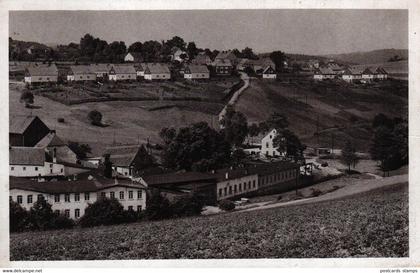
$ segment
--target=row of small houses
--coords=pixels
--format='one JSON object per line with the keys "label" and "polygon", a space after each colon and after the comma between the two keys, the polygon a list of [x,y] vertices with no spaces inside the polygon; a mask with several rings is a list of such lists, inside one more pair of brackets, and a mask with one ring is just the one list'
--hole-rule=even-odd
{"label": "row of small houses", "polygon": [[314,80],[319,80],[336,79],[338,78],[348,82],[359,81],[366,82],[374,80],[384,80],[388,78],[388,72],[384,68],[379,66],[375,67],[356,66],[352,66],[345,68],[337,65],[336,67],[332,66],[319,67],[315,71],[313,76]]}
{"label": "row of small houses", "polygon": [[250,196],[272,190],[288,190],[297,186],[300,181],[300,168],[297,164],[285,161],[273,163],[255,163],[234,168],[220,169],[204,173],[194,172],[185,172],[167,173],[163,170],[147,171],[139,169],[145,151],[143,145],[121,145],[109,147],[103,153],[108,155],[113,165],[113,178],[106,178],[98,163],[103,162],[104,157],[93,158],[80,162],[72,150],[36,116],[13,116],[10,121],[9,176],[10,200],[15,201],[28,210],[41,197],[51,204],[53,210],[70,218],[75,219],[82,217],[88,205],[103,197],[118,199],[125,209],[139,211],[146,209],[146,192],[150,190],[157,190],[172,201],[179,197],[191,194],[199,194],[208,205],[213,205],[222,200]]}

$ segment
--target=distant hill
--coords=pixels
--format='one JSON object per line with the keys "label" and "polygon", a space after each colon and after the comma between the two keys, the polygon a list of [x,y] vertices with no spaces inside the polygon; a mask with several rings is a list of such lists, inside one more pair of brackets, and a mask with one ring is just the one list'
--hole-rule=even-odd
{"label": "distant hill", "polygon": [[365,64],[384,63],[398,55],[401,60],[408,60],[408,49],[382,49],[380,50],[376,50],[365,52],[358,52],[342,54],[334,54],[322,56],[328,58],[333,59],[339,62],[358,64]]}

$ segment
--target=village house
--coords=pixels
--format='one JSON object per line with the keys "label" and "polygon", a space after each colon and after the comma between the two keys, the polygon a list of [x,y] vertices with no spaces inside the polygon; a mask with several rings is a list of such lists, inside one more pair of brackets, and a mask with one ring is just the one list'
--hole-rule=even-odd
{"label": "village house", "polygon": [[270,66],[268,66],[263,70],[262,74],[262,78],[265,79],[276,79],[277,75],[276,71]]}
{"label": "village house", "polygon": [[111,146],[106,148],[103,154],[104,156],[109,155],[109,158],[113,165],[113,169],[117,174],[122,175],[126,177],[132,177],[136,175],[141,170],[143,166],[151,164],[152,158],[143,145],[117,145],[115,146]]}
{"label": "village house", "polygon": [[344,81],[348,82],[352,82],[355,80],[361,80],[362,78],[362,73],[364,69],[360,67],[355,66],[351,66],[346,69],[341,76]]}
{"label": "village house", "polygon": [[199,65],[203,65],[210,66],[212,62],[211,58],[206,54],[204,52],[200,52],[191,62],[193,64]]}
{"label": "village house", "polygon": [[20,146],[33,147],[43,138],[50,133],[50,129],[37,116],[29,116],[11,115],[9,123],[9,146]]}
{"label": "village house", "polygon": [[147,63],[145,68],[144,71],[144,79],[147,80],[153,81],[154,80],[169,80],[171,77],[171,73],[168,66],[166,64],[158,63]]}
{"label": "village house", "polygon": [[205,65],[195,65],[191,64],[186,67],[184,71],[184,78],[189,80],[208,79],[210,78],[210,73],[208,69]]}
{"label": "village house", "polygon": [[15,147],[9,146],[9,163],[10,171],[9,169],[10,176],[23,177],[34,177],[57,176],[65,176],[64,165],[57,163],[56,158],[53,152],[52,157],[46,152],[44,148],[26,147]]}
{"label": "village house", "polygon": [[96,81],[96,74],[95,72],[90,65],[72,65],[67,75],[67,81],[71,82],[74,81]]}
{"label": "village house", "polygon": [[9,190],[10,200],[14,201],[21,205],[25,209],[29,210],[38,199],[43,198],[50,204],[53,211],[66,216],[72,219],[76,220],[83,216],[88,205],[93,203],[101,198],[115,198],[121,203],[125,210],[141,211],[146,209],[146,192],[145,187],[141,184],[122,177],[107,178],[96,172],[90,172],[71,178],[66,181],[51,181],[39,182],[35,180],[14,177],[10,177]]}
{"label": "village house", "polygon": [[133,65],[112,65],[112,66],[109,71],[109,75],[108,76],[110,81],[119,81],[136,80],[137,78],[137,74],[136,70]]}
{"label": "village house", "polygon": [[319,80],[334,79],[336,76],[336,74],[331,68],[327,67],[319,67],[319,68],[315,70],[313,77],[314,80]]}
{"label": "village house", "polygon": [[388,75],[388,72],[382,67],[379,66],[370,68],[372,72],[373,70],[374,75],[374,79],[383,80],[387,79]]}
{"label": "village house", "polygon": [[91,70],[96,74],[96,78],[100,78],[102,79],[107,78],[111,67],[109,64],[90,64]]}
{"label": "village house", "polygon": [[345,71],[345,67],[342,66],[334,62],[331,62],[327,64],[327,67],[331,69],[336,75],[340,75]]}
{"label": "village house", "polygon": [[243,151],[248,154],[254,155],[258,155],[262,158],[271,157],[278,157],[282,156],[283,158],[287,154],[283,151],[279,151],[279,147],[274,146],[274,140],[277,135],[277,130],[272,128],[268,133],[264,134],[260,134],[259,136],[253,137],[249,137],[245,140],[246,146]]}
{"label": "village house", "polygon": [[369,67],[368,67],[364,69],[362,73],[361,77],[363,81],[372,81],[374,78],[374,71],[373,73]]}
{"label": "village house", "polygon": [[25,70],[25,74],[24,79],[25,83],[31,84],[48,83],[56,83],[58,80],[58,70],[55,64],[54,64],[49,65],[33,66],[28,66]]}
{"label": "village house", "polygon": [[62,139],[57,136],[55,130],[51,130],[48,134],[35,145],[35,147],[44,149],[48,152],[51,157],[54,151],[58,163],[65,163],[76,164],[78,160],[77,161],[77,156],[68,146]]}
{"label": "village house", "polygon": [[217,56],[216,55],[215,60],[229,60],[232,66],[236,66],[237,65],[239,60],[238,59],[234,53],[230,50],[226,50],[228,51],[223,51],[219,52]]}
{"label": "village house", "polygon": [[139,63],[143,61],[143,60],[142,56],[140,52],[128,52],[124,58],[124,62]]}
{"label": "village house", "polygon": [[218,75],[231,75],[233,70],[233,67],[231,61],[228,59],[215,59],[212,65],[214,69],[215,74]]}

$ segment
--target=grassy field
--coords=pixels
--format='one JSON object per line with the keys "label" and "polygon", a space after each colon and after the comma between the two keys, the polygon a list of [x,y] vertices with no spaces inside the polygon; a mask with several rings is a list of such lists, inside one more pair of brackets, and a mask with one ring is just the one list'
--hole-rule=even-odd
{"label": "grassy field", "polygon": [[344,257],[408,257],[408,186],[400,184],[343,199],[312,204],[247,212],[223,214],[215,216],[189,218],[151,222],[143,222],[126,225],[59,231],[11,234],[10,241],[10,260],[78,260],[107,259],[160,259],[197,258],[281,258]]}
{"label": "grassy field", "polygon": [[305,144],[312,146],[318,144],[318,138],[315,134],[318,126],[319,136],[319,145],[330,147],[333,133],[335,148],[341,148],[349,137],[355,142],[359,151],[367,151],[372,135],[370,124],[375,115],[382,112],[390,116],[406,117],[408,112],[408,88],[407,83],[403,82],[390,81],[368,85],[353,85],[342,82],[332,83],[322,83],[306,82],[294,83],[266,82],[256,79],[250,81],[250,86],[239,99],[236,109],[244,113],[250,122],[259,122],[267,119],[271,113],[277,112],[284,114],[289,120],[290,128],[300,136]]}
{"label": "grassy field", "polygon": [[[175,102],[171,101],[119,101],[87,103],[69,106],[65,105],[42,96],[35,96],[35,109],[27,109],[19,100],[23,85],[10,84],[9,107],[10,116],[17,115],[31,114],[39,116],[51,129],[55,129],[60,137],[65,140],[78,141],[82,143],[88,143],[93,149],[94,154],[100,154],[105,146],[112,144],[115,139],[115,143],[132,144],[146,142],[148,138],[153,142],[161,141],[158,134],[163,127],[176,126],[174,127],[184,126],[196,122],[205,121],[216,126],[217,114],[224,107],[223,103],[217,103],[186,101]],[[87,118],[88,112],[95,109],[103,114],[103,121],[109,127],[99,127],[91,125]],[[56,121],[61,117],[65,119],[64,124]]]}

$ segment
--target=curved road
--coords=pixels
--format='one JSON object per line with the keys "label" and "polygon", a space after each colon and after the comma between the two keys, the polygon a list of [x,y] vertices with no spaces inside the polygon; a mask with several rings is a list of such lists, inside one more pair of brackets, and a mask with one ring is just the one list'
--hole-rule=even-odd
{"label": "curved road", "polygon": [[241,79],[244,81],[244,85],[239,89],[235,92],[229,101],[219,114],[219,122],[221,121],[226,112],[226,107],[229,105],[234,105],[237,101],[244,90],[248,88],[249,84],[249,78],[247,74],[243,72],[239,72],[240,74]]}

